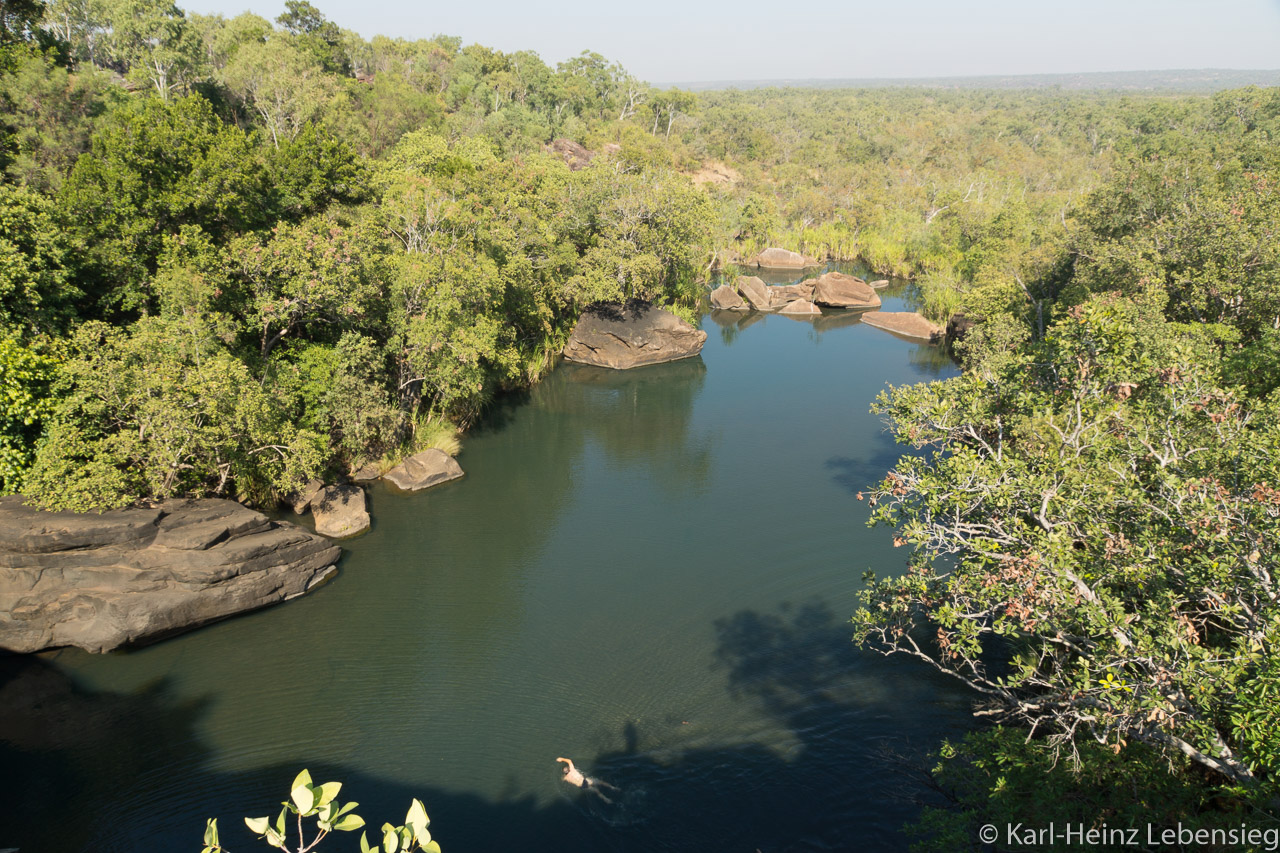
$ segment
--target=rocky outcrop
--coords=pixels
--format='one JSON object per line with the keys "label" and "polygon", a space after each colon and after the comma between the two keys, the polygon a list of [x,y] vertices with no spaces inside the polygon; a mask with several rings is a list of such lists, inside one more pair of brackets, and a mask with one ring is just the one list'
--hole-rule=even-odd
{"label": "rocky outcrop", "polygon": [[778,311],[778,314],[795,317],[814,317],[821,316],[821,312],[819,308],[811,302],[802,299],[798,299],[787,304]]}
{"label": "rocky outcrop", "polygon": [[746,301],[732,288],[726,285],[721,285],[711,292],[710,303],[713,309],[736,311],[747,311],[750,307]]}
{"label": "rocky outcrop", "polygon": [[626,304],[599,303],[588,308],[580,319],[564,349],[565,358],[572,361],[617,369],[625,369],[690,357],[698,354],[706,340],[706,334],[668,311],[634,299]]}
{"label": "rocky outcrop", "polygon": [[736,285],[737,290],[753,309],[760,311],[767,311],[772,309],[772,296],[769,288],[760,278],[751,276],[745,276],[737,278]]}
{"label": "rocky outcrop", "polygon": [[408,457],[399,465],[387,472],[383,478],[404,491],[417,491],[462,477],[464,472],[454,458],[438,449],[431,448]]}
{"label": "rocky outcrop", "polygon": [[962,313],[956,313],[949,318],[945,331],[945,342],[950,347],[964,339],[973,327],[977,325],[977,320]]}
{"label": "rocky outcrop", "polygon": [[932,341],[940,337],[942,328],[932,323],[918,313],[910,312],[886,312],[874,311],[862,315],[863,323],[910,339]]}
{"label": "rocky outcrop", "polygon": [[311,503],[311,511],[315,520],[315,529],[318,534],[332,538],[343,538],[353,536],[366,530],[372,525],[367,509],[365,492],[361,487],[349,484],[327,486]]}
{"label": "rocky outcrop", "polygon": [[747,265],[765,269],[782,270],[799,270],[809,267],[821,266],[821,262],[817,260],[789,250],[774,247],[766,249],[748,260]]}
{"label": "rocky outcrop", "polygon": [[577,171],[588,165],[594,157],[594,153],[575,141],[565,138],[557,138],[545,147],[545,151],[560,157],[569,167],[571,171]]}
{"label": "rocky outcrop", "polygon": [[857,277],[837,272],[829,272],[815,280],[812,301],[822,307],[867,309],[878,308],[882,304],[879,296],[871,286]]}
{"label": "rocky outcrop", "polygon": [[292,497],[289,502],[294,512],[300,515],[306,513],[309,509],[313,500],[320,494],[324,487],[324,483],[318,479],[314,479],[309,482]]}
{"label": "rocky outcrop", "polygon": [[147,642],[301,595],[334,573],[339,547],[288,522],[277,522],[230,500],[172,501],[149,508],[130,508],[97,513],[48,512],[23,505],[21,496],[0,497],[0,648],[22,653],[72,645],[95,653]]}

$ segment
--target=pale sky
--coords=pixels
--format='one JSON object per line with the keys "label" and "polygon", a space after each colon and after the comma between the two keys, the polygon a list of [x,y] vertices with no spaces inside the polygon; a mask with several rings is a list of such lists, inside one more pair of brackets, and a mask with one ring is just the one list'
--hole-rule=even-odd
{"label": "pale sky", "polygon": [[[416,3],[409,0],[311,0],[330,19],[367,37],[379,34],[412,39],[442,33],[506,51],[533,50],[552,65],[589,48],[617,61],[638,77],[653,83],[734,80],[960,76],[1215,68],[1280,69],[1280,0],[1078,0],[1066,4],[1033,0],[791,0],[787,3],[751,0],[645,0],[623,3],[600,0],[455,0],[445,3]],[[248,10],[272,19],[284,9],[283,0],[177,0],[186,11],[232,15]]]}

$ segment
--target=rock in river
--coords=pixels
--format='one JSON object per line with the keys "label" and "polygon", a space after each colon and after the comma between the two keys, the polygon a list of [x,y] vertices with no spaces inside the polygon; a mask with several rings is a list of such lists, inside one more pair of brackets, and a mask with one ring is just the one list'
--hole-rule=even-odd
{"label": "rock in river", "polygon": [[882,304],[879,296],[872,287],[862,280],[856,277],[837,272],[828,272],[814,282],[813,302],[824,307],[841,308],[860,308],[864,309],[877,308]]}
{"label": "rock in river", "polygon": [[571,361],[617,369],[625,369],[690,357],[699,354],[707,335],[668,311],[637,300],[624,303],[597,303],[586,310],[576,326],[564,351],[565,358]]}
{"label": "rock in river", "polygon": [[400,464],[382,477],[404,491],[417,491],[462,477],[464,472],[455,459],[439,449],[431,448],[408,457]]}
{"label": "rock in river", "polygon": [[779,314],[796,317],[812,317],[821,316],[821,311],[813,303],[806,300],[801,299],[790,302],[778,311]]}
{"label": "rock in river", "polygon": [[710,304],[713,309],[736,311],[744,311],[749,310],[749,306],[734,289],[726,285],[720,285],[710,294]]}
{"label": "rock in river", "polygon": [[912,312],[886,312],[876,311],[863,314],[863,323],[901,336],[918,340],[931,341],[939,337],[943,329],[929,321],[919,314]]}
{"label": "rock in river", "polygon": [[315,520],[315,529],[318,534],[332,538],[341,538],[353,536],[366,530],[372,525],[366,506],[366,497],[363,489],[355,484],[329,485],[311,502],[311,511]]}
{"label": "rock in river", "polygon": [[760,311],[767,311],[772,309],[772,294],[770,289],[759,277],[739,277],[736,282],[736,287],[739,293],[743,296],[753,309]]}
{"label": "rock in river", "polygon": [[820,261],[789,250],[773,247],[765,250],[749,259],[748,266],[755,266],[765,269],[788,270],[797,270],[821,265]]}
{"label": "rock in river", "polygon": [[23,505],[21,496],[0,497],[0,648],[22,653],[73,645],[94,653],[143,643],[301,595],[332,574],[341,550],[335,545],[288,522],[277,522],[230,500],[170,501],[148,508],[129,508],[97,513],[50,512]]}

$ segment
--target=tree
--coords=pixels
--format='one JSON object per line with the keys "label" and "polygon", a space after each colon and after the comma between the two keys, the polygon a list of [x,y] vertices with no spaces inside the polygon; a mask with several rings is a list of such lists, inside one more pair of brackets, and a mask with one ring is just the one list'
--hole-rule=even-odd
{"label": "tree", "polygon": [[76,263],[83,286],[103,313],[155,309],[150,282],[166,237],[194,224],[219,241],[259,224],[269,198],[262,164],[242,130],[223,125],[204,98],[193,95],[166,103],[154,98],[132,103],[112,113],[93,139],[91,151],[79,158],[59,196],[59,216],[76,247]]}
{"label": "tree", "polygon": [[210,335],[173,320],[146,318],[125,331],[92,321],[79,328],[73,340],[73,355],[63,365],[56,394],[57,404],[24,485],[26,495],[43,507],[83,511],[123,506],[141,498],[226,496],[252,503],[269,503],[272,493],[287,493],[319,472],[325,455],[322,437],[289,424],[279,400]]}
{"label": "tree", "polygon": [[231,91],[252,106],[259,116],[275,147],[279,148],[296,137],[306,125],[316,118],[337,92],[336,84],[314,57],[298,47],[288,37],[273,37],[265,43],[249,42],[242,44],[222,71],[221,78]]}
{"label": "tree", "polygon": [[[359,803],[340,804],[336,799],[342,788],[342,783],[334,782],[314,785],[308,771],[303,769],[294,780],[289,795],[273,825],[269,817],[245,818],[246,826],[271,846],[288,853],[307,853],[334,831],[349,832],[365,826],[365,820],[353,812]],[[414,798],[402,826],[385,823],[382,828],[382,848],[388,853],[414,853],[440,853],[441,847],[428,830],[430,820],[421,801]],[[219,839],[216,819],[209,819],[206,825],[203,853],[225,853]],[[309,843],[305,841],[303,818],[316,817],[316,832]],[[289,829],[285,822],[290,815],[296,816],[297,839],[291,851],[289,845]],[[366,834],[361,832],[361,853],[379,853],[380,847],[368,845]]]}
{"label": "tree", "polygon": [[188,27],[184,13],[170,0],[109,0],[106,6],[110,30],[108,54],[117,68],[153,87],[162,100],[167,101],[179,90],[185,90],[197,73],[202,51],[198,35]]}
{"label": "tree", "polygon": [[897,527],[896,543],[914,545],[911,570],[901,578],[870,581],[855,621],[858,637],[884,651],[915,656],[972,686],[984,700],[981,713],[1029,727],[1046,745],[1078,762],[1088,740],[1121,752],[1131,742],[1192,761],[1228,787],[1273,784],[1280,760],[1269,734],[1280,721],[1268,684],[1274,684],[1280,628],[1280,593],[1271,574],[1280,544],[1280,435],[1273,401],[1250,404],[1218,379],[1209,335],[1163,321],[1158,296],[1139,303],[1101,296],[1070,311],[1040,343],[946,382],[891,390],[877,402],[900,441],[932,452],[903,460],[871,494],[874,521]]}
{"label": "tree", "polygon": [[52,203],[24,188],[0,184],[0,335],[17,333],[27,336],[60,332],[65,326],[78,292],[68,279],[61,234],[52,215]]}
{"label": "tree", "polygon": [[346,53],[342,32],[333,22],[329,21],[307,0],[285,0],[286,11],[275,19],[285,30],[297,37],[298,45],[316,60],[326,72],[345,76],[351,73],[350,63]]}
{"label": "tree", "polygon": [[40,349],[25,347],[11,338],[0,339],[0,495],[19,492],[34,457],[34,448],[47,420],[53,415],[55,405],[51,392],[58,362]]}

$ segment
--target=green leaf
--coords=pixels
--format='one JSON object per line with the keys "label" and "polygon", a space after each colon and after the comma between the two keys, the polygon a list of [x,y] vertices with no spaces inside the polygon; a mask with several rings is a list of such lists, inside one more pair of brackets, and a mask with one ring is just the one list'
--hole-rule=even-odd
{"label": "green leaf", "polygon": [[269,817],[251,818],[244,819],[248,828],[257,835],[261,836],[265,835],[269,827]]}
{"label": "green leaf", "polygon": [[268,844],[274,847],[280,848],[284,846],[284,837],[282,833],[278,832],[273,828],[267,827],[266,840]]}
{"label": "green leaf", "polygon": [[375,846],[371,848],[368,843],[366,833],[362,832],[361,837],[361,853],[379,853],[379,848]]}
{"label": "green leaf", "polygon": [[424,845],[423,850],[427,853],[442,853],[441,848],[438,842],[433,840]]}
{"label": "green leaf", "polygon": [[301,786],[312,786],[312,779],[307,769],[303,769],[295,778],[291,786],[291,790],[295,789]]}
{"label": "green leaf", "polygon": [[310,814],[315,804],[315,795],[312,789],[306,785],[300,785],[291,790],[291,798],[296,806],[300,814],[305,816]]}
{"label": "green leaf", "polygon": [[342,784],[338,782],[328,782],[318,787],[317,805],[324,805],[332,802],[342,788]]}
{"label": "green leaf", "polygon": [[396,853],[399,848],[399,837],[394,828],[388,824],[383,826],[383,845],[386,853]]}
{"label": "green leaf", "polygon": [[412,802],[411,806],[406,816],[405,825],[413,828],[416,835],[419,828],[423,830],[429,825],[430,821],[423,804],[420,800],[415,798]]}
{"label": "green leaf", "polygon": [[365,822],[363,818],[352,813],[332,822],[333,828],[339,831],[352,831],[360,828],[364,826]]}
{"label": "green leaf", "polygon": [[208,819],[203,839],[204,844],[208,846],[215,847],[219,846],[219,841],[217,825],[217,819]]}

